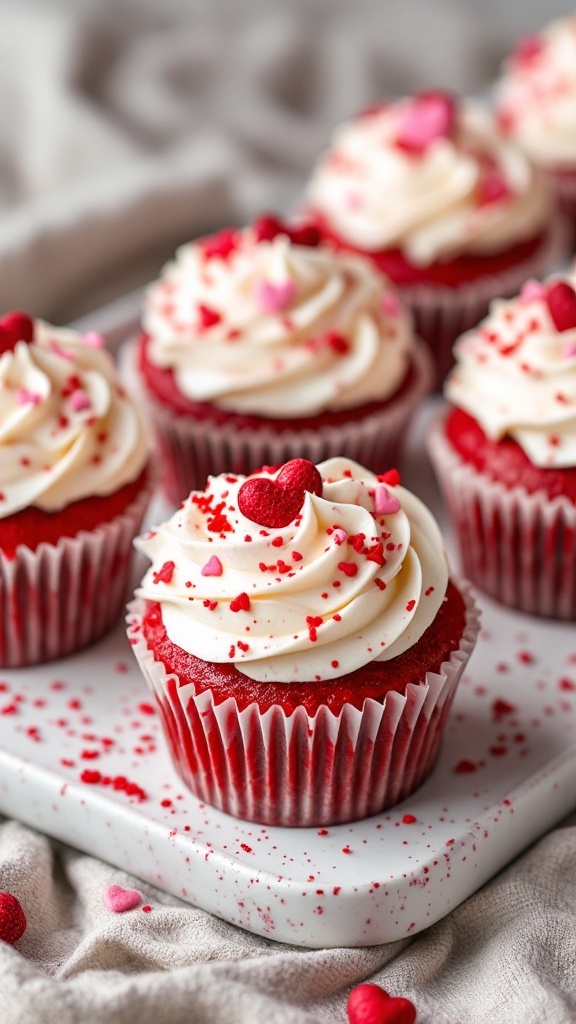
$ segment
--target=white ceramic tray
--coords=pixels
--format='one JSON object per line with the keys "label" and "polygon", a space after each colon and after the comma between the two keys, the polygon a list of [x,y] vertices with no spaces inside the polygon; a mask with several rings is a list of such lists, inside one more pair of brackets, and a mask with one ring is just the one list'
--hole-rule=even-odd
{"label": "white ceramic tray", "polygon": [[[447,913],[576,806],[576,635],[574,626],[539,621],[506,611],[483,598],[483,631],[453,706],[439,763],[429,781],[404,803],[385,814],[358,823],[323,829],[278,829],[238,821],[198,802],[182,785],[172,769],[146,687],[134,661],[121,624],[113,634],[88,651],[41,668],[0,672],[0,812],[18,819],[242,927],[276,940],[310,947],[377,944],[417,933]],[[430,403],[414,426],[403,480],[424,497],[443,520],[438,495],[420,443],[435,405]],[[131,323],[130,305],[123,304],[101,326],[113,327],[117,342]],[[152,516],[165,512],[158,503]]]}

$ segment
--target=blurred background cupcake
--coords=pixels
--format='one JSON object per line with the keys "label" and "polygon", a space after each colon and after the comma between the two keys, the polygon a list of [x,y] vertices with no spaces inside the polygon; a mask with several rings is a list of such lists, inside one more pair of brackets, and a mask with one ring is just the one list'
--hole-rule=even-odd
{"label": "blurred background cupcake", "polygon": [[576,296],[574,275],[542,283],[528,281],[516,299],[494,301],[487,319],[460,339],[455,348],[457,363],[444,389],[452,408],[432,435],[430,450],[459,541],[465,575],[493,598],[526,612],[563,619],[576,620]]}
{"label": "blurred background cupcake", "polygon": [[572,228],[572,236],[576,230],[576,14],[553,22],[541,31],[521,38],[511,56],[505,61],[502,74],[496,90],[496,104],[498,119],[502,129],[548,176],[558,196]]}
{"label": "blurred background cupcake", "polygon": [[4,667],[32,664],[62,656],[93,642],[118,620],[125,602],[133,538],[139,530],[151,491],[147,438],[137,411],[118,381],[112,358],[103,350],[104,338],[93,332],[81,335],[14,312],[0,320],[0,623],[0,664]]}
{"label": "blurred background cupcake", "polygon": [[381,472],[396,460],[411,416],[431,384],[430,359],[424,344],[414,336],[411,318],[393,289],[366,258],[319,246],[317,229],[289,228],[270,215],[245,230],[230,229],[183,246],[147,292],[137,356],[137,367],[145,404],[159,443],[163,468],[163,486],[175,504],[194,487],[203,486],[209,473],[253,471],[264,464],[278,465],[296,456],[318,461],[336,454],[346,454]]}
{"label": "blurred background cupcake", "polygon": [[316,466],[303,459],[292,460],[274,472],[263,471],[246,478],[227,473],[210,479],[204,491],[191,493],[174,516],[137,542],[152,563],[129,609],[128,632],[132,649],[156,698],[175,766],[186,784],[201,799],[231,814],[266,824],[300,826],[332,824],[373,815],[407,797],[432,771],[455,689],[475,643],[479,616],[467,589],[451,583],[442,538],[435,520],[420,500],[400,485],[397,472],[379,478],[351,460],[336,457]]}
{"label": "blurred background cupcake", "polygon": [[402,297],[414,313],[417,332],[428,342],[434,356],[437,382],[441,382],[452,364],[451,346],[457,335],[480,320],[493,296],[514,294],[528,276],[549,272],[562,249],[551,190],[542,173],[533,168],[523,153],[504,137],[493,118],[478,106],[441,92],[425,92],[413,98],[378,105],[336,130],[331,147],[316,167],[308,189],[306,212],[321,230],[323,238],[340,248],[364,253],[397,284]]}

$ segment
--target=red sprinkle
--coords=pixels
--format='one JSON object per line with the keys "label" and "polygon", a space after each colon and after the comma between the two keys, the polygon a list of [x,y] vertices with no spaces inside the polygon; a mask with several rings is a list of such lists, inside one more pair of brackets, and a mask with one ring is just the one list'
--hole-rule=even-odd
{"label": "red sprinkle", "polygon": [[249,611],[251,606],[249,596],[244,592],[242,592],[230,602],[230,609],[232,612]]}
{"label": "red sprinkle", "polygon": [[338,569],[343,572],[346,576],[350,577],[354,577],[358,571],[358,567],[355,563],[347,562],[342,561],[338,563]]}
{"label": "red sprinkle", "polygon": [[205,330],[210,328],[221,322],[222,318],[221,314],[206,305],[200,304],[198,307],[200,322],[200,329]]}
{"label": "red sprinkle", "polygon": [[158,572],[153,572],[153,583],[157,584],[161,582],[166,583],[170,583],[172,579],[175,568],[175,564],[174,561],[166,561],[162,566]]}

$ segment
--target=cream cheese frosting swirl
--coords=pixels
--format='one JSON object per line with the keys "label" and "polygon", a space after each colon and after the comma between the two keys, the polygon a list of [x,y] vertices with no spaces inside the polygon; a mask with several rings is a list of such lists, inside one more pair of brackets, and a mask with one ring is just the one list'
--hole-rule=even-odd
{"label": "cream cheese frosting swirl", "polygon": [[498,299],[492,303],[488,317],[476,328],[464,334],[455,345],[456,365],[445,386],[446,396],[452,404],[465,410],[478,422],[489,439],[498,441],[508,434],[518,443],[533,464],[540,467],[576,467],[576,295],[573,289],[576,282],[573,278],[566,281],[569,317],[567,323],[556,324],[552,314],[550,294],[563,286],[558,280],[546,285],[528,281],[519,297],[509,300]]}
{"label": "cream cheese frosting swirl", "polygon": [[148,454],[146,434],[134,406],[121,387],[110,355],[101,346],[104,340],[93,332],[83,335],[36,320],[32,344],[19,340],[13,350],[4,352],[0,360],[0,519],[33,505],[46,511],[56,511],[83,497],[108,495],[137,478],[146,465]]}
{"label": "cream cheese frosting swirl", "polygon": [[[494,119],[479,107],[469,103],[458,104],[450,115],[449,97],[437,97],[440,116],[444,102],[446,126],[436,133],[429,130],[429,100],[424,96],[386,104],[340,127],[335,133],[332,148],[320,162],[312,178],[308,193],[308,204],[342,241],[369,253],[398,247],[414,265],[421,266],[463,255],[490,255],[543,232],[552,209],[552,198],[546,182],[521,151],[500,132]],[[404,144],[404,137],[412,144],[420,135],[421,145]]]}
{"label": "cream cheese frosting swirl", "polygon": [[[317,466],[323,481],[322,496],[306,492],[299,512],[286,527],[262,529],[239,511],[239,492],[246,477],[210,477],[205,492],[193,492],[171,519],[135,543],[153,561],[138,592],[140,596],[160,604],[164,626],[171,641],[189,653],[208,662],[230,663],[253,680],[286,682],[334,679],[372,662],[392,659],[415,644],[435,617],[447,591],[448,571],[442,539],[434,518],[414,495],[400,486],[385,482],[352,460],[333,457]],[[269,474],[261,470],[250,478],[277,481],[280,471]]]}
{"label": "cream cheese frosting swirl", "polygon": [[505,63],[502,77],[496,91],[496,104],[503,127],[536,163],[551,168],[573,167],[576,163],[576,15],[553,22],[538,34],[521,40],[516,51]]}
{"label": "cream cheese frosting swirl", "polygon": [[399,388],[408,368],[413,337],[410,317],[393,292],[367,260],[337,254],[328,249],[293,244],[285,233],[269,239],[259,239],[254,229],[226,233],[230,246],[211,248],[211,238],[183,245],[148,292],[142,325],[149,338],[147,356],[154,365],[173,370],[177,386],[186,397],[230,412],[289,419],[356,407],[375,400],[385,400]]}

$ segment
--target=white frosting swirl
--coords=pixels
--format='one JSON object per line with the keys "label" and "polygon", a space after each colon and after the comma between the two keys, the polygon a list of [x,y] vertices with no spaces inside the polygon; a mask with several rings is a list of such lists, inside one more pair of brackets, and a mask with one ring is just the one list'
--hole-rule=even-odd
{"label": "white frosting swirl", "polygon": [[147,462],[148,448],[144,428],[132,403],[121,388],[110,354],[93,344],[99,337],[54,327],[42,321],[34,321],[34,343],[18,342],[14,350],[5,352],[0,359],[0,519],[29,506],[35,506],[46,511],[56,511],[79,499],[110,494],[138,477]]}
{"label": "white frosting swirl", "polygon": [[496,91],[496,104],[504,126],[511,136],[536,163],[549,168],[573,168],[576,164],[576,15],[555,21],[536,36],[522,41],[517,52],[506,61],[502,77]]}
{"label": "white frosting swirl", "polygon": [[[451,403],[463,409],[478,421],[487,437],[496,441],[509,434],[522,448],[533,464],[540,467],[576,467],[576,328],[558,332],[545,300],[545,287],[529,281],[520,297],[509,300],[497,299],[491,305],[489,315],[478,327],[464,334],[455,345],[456,365],[445,386],[445,393]],[[568,281],[574,288],[576,279]]]}
{"label": "white frosting swirl", "polygon": [[206,256],[206,239],[180,247],[173,262],[167,264],[158,282],[149,289],[142,323],[149,339],[148,357],[153,364],[173,369],[179,390],[193,401],[206,402],[227,411],[288,419],[314,415],[322,411],[346,409],[389,397],[397,390],[408,368],[412,335],[411,319],[390,288],[366,259],[337,255],[329,249],[293,245],[284,234],[271,241],[257,241],[253,229],[235,233],[233,250],[225,256]]}
{"label": "white frosting swirl", "polygon": [[[406,152],[397,142],[399,124],[413,100],[407,99],[382,107],[338,128],[331,149],[317,166],[308,191],[308,205],[320,214],[340,239],[364,251],[372,252],[399,247],[413,264],[420,266],[466,254],[486,255],[498,252],[520,241],[537,236],[545,227],[553,206],[547,183],[513,144],[506,140],[489,114],[471,103],[457,106],[455,126],[450,137],[437,137],[421,153]],[[497,190],[492,202],[481,199],[496,182]]]}
{"label": "white frosting swirl", "polygon": [[[161,605],[163,622],[171,642],[207,662],[234,663],[237,669],[254,680],[287,682],[334,679],[370,662],[392,659],[416,643],[435,617],[447,591],[448,571],[441,535],[432,516],[415,496],[400,486],[387,486],[356,462],[335,457],[317,466],[324,481],[322,498],[307,492],[299,515],[286,528],[264,530],[238,511],[238,491],[245,477],[210,477],[205,493],[193,492],[169,521],[137,541],[137,545],[153,562],[137,593]],[[247,610],[234,610],[239,594],[250,601]],[[261,472],[253,475],[276,480]]]}

